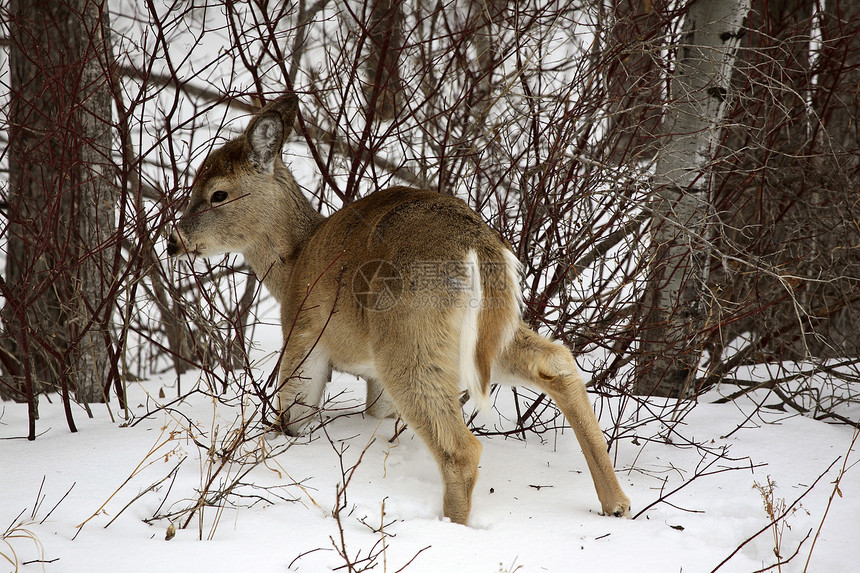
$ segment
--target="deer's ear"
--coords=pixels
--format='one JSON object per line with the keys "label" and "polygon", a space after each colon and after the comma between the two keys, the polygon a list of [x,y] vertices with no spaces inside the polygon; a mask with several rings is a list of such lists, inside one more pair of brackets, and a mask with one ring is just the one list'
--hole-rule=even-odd
{"label": "deer's ear", "polygon": [[272,172],[274,160],[278,155],[287,136],[291,133],[298,108],[298,97],[294,94],[290,93],[276,99],[261,109],[249,125],[246,131],[246,135],[249,145],[249,160],[259,171]]}
{"label": "deer's ear", "polygon": [[246,136],[248,143],[248,160],[258,171],[272,173],[274,160],[280,154],[285,135],[284,124],[280,114],[265,109],[258,114],[249,125],[246,131]]}
{"label": "deer's ear", "polygon": [[284,140],[288,137],[292,131],[298,108],[299,101],[297,96],[292,93],[281,96],[274,100],[262,109],[260,113],[273,112],[279,114],[283,122]]}

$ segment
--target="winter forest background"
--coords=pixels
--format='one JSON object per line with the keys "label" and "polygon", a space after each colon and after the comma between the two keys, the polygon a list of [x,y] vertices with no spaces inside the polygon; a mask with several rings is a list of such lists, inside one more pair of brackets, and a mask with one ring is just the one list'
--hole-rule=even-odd
{"label": "winter forest background", "polygon": [[[700,439],[711,418],[729,410],[736,431],[753,421],[799,417],[850,438],[826,481],[830,501],[852,466],[860,393],[860,8],[858,0],[722,0],[484,1],[302,0],[291,2],[8,0],[0,5],[0,251],[4,267],[0,281],[0,457],[8,444],[45,441],[45,419],[62,420],[72,433],[90,417],[135,427],[164,413],[188,422],[169,437],[200,453],[198,482],[186,503],[154,504],[139,520],[182,530],[204,522],[204,508],[255,506],[238,492],[290,445],[261,448],[280,341],[274,302],[237,256],[193,265],[165,259],[165,237],[179,214],[198,165],[212,147],[244,130],[249,114],[286,90],[300,94],[301,111],[283,157],[314,204],[325,215],[379,188],[402,183],[463,197],[511,246],[524,266],[525,317],[532,326],[574,349],[613,454],[630,472],[641,442],[660,444],[664,458],[687,448],[698,462],[672,486],[639,498],[638,514],[720,467],[740,471],[744,463]],[[527,389],[498,387],[491,417],[464,412],[477,435],[553,444],[563,421],[546,398]],[[775,548],[761,568],[803,567],[817,533],[779,545],[793,506],[776,508],[769,476],[757,494],[772,501],[763,532]],[[30,520],[1,513],[0,564],[22,565],[15,551],[38,512]],[[360,557],[331,539],[343,567],[355,572],[379,563],[386,537]],[[333,519],[343,542],[350,471],[341,451]],[[218,404],[221,431],[201,431],[190,404]],[[340,404],[336,393],[325,423],[360,414],[360,408]],[[273,489],[254,490],[262,504],[286,504]],[[774,430],[772,447],[793,447]],[[180,460],[157,489],[180,475]]]}

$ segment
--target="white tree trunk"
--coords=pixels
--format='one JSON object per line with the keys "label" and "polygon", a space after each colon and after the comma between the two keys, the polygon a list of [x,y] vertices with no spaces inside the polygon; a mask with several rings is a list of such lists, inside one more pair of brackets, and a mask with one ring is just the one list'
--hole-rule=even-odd
{"label": "white tree trunk", "polygon": [[647,289],[643,303],[645,318],[640,334],[641,352],[637,365],[636,393],[683,397],[691,391],[702,352],[701,334],[707,323],[709,305],[705,287],[708,273],[709,191],[713,173],[712,159],[717,149],[731,84],[730,80],[744,19],[750,8],[750,0],[695,0],[686,14],[662,129],[664,142],[658,153],[653,181],[650,266]]}

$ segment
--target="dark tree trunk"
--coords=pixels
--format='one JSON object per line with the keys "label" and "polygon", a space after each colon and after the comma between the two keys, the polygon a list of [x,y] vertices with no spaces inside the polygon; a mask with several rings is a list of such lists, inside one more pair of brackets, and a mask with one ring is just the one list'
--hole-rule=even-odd
{"label": "dark tree trunk", "polygon": [[111,137],[111,103],[107,69],[110,55],[106,3],[94,0],[50,1],[12,0],[10,4],[10,106],[8,114],[9,146],[8,244],[5,270],[2,349],[3,376],[0,391],[9,398],[34,401],[39,392],[61,390],[66,398],[73,392],[81,402],[102,401],[108,381],[112,343],[110,327],[114,281],[114,219],[115,200]]}
{"label": "dark tree trunk", "polygon": [[672,16],[666,13],[665,1],[652,2],[645,0],[614,0],[611,4],[605,25],[607,29],[605,45],[601,47],[603,59],[607,62],[605,76],[607,99],[611,105],[609,117],[612,122],[611,130],[617,134],[606,151],[616,162],[645,161],[653,159],[660,134],[660,121],[662,113],[663,70],[660,63],[661,53],[667,42],[668,29]]}
{"label": "dark tree trunk", "polygon": [[860,356],[860,243],[860,201],[857,196],[860,185],[860,3],[856,0],[832,0],[825,3],[821,27],[821,46],[818,56],[817,82],[812,96],[812,110],[819,121],[812,131],[811,156],[821,158],[815,166],[816,178],[811,200],[817,209],[813,216],[818,224],[815,256],[825,269],[827,280],[815,284],[810,291],[813,301],[811,307],[811,332],[806,333],[802,349],[822,358]]}
{"label": "dark tree trunk", "polygon": [[[858,83],[860,79],[860,2],[828,1],[819,21],[815,13],[816,5],[802,0],[772,0],[754,2],[745,55],[737,86],[741,94],[730,121],[737,126],[728,137],[726,158],[732,172],[715,193],[715,209],[720,215],[720,254],[737,254],[737,259],[713,258],[709,289],[720,294],[719,342],[715,342],[710,374],[714,382],[740,364],[860,356],[860,295],[856,284],[860,273],[860,230],[855,223],[860,217],[858,159],[860,152],[858,132]],[[746,339],[742,351],[722,360],[722,344],[740,337]],[[814,40],[819,24],[820,42]]]}
{"label": "dark tree trunk", "polygon": [[384,119],[390,119],[394,117],[399,107],[399,98],[403,96],[400,76],[399,57],[402,46],[402,36],[401,27],[402,17],[400,0],[375,0],[372,4],[372,10],[370,16],[368,46],[369,54],[366,72],[366,93],[369,103],[373,103],[377,115]]}

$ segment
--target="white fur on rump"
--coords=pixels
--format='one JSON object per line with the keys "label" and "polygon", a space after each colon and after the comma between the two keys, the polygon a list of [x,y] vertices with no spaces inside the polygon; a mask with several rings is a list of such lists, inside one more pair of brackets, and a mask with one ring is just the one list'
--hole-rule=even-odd
{"label": "white fur on rump", "polygon": [[467,273],[473,278],[469,282],[469,287],[462,302],[464,306],[460,331],[460,354],[459,359],[461,384],[479,404],[479,408],[483,408],[487,400],[487,396],[482,392],[479,375],[476,365],[475,357],[478,335],[478,316],[483,302],[479,263],[477,254],[473,248],[468,253],[465,263],[467,268]]}

